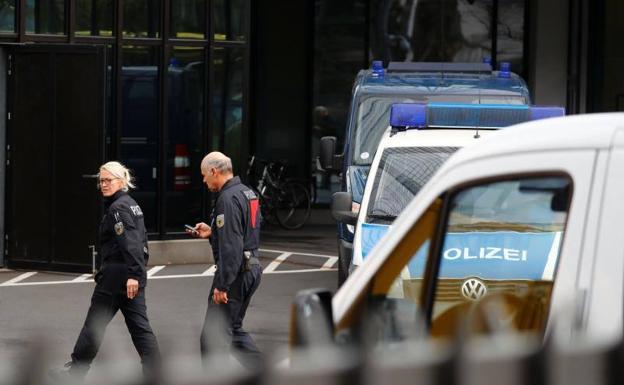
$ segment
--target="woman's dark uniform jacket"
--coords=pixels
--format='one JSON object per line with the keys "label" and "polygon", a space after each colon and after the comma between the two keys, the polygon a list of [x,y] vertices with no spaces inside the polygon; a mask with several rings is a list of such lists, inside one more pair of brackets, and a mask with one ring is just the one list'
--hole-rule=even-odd
{"label": "woman's dark uniform jacket", "polygon": [[[147,279],[146,268],[149,259],[147,239],[147,233],[145,228],[143,214],[138,204],[126,193],[120,190],[105,201],[106,212],[100,225],[99,238],[100,249],[99,253],[102,263],[102,267],[96,278],[98,282],[106,275],[107,282],[110,277],[107,270],[115,270],[113,274],[117,275],[114,285],[122,281],[124,290],[126,281],[131,278],[139,282],[140,287],[145,287]],[[101,282],[107,286],[106,282]],[[125,266],[124,270],[121,265]]]}
{"label": "woman's dark uniform jacket", "polygon": [[[144,369],[148,371],[159,361],[159,348],[146,314],[145,289],[147,279],[146,266],[148,259],[147,236],[142,212],[138,204],[126,193],[120,190],[112,196],[105,199],[105,214],[101,222],[99,232],[99,249],[102,265],[95,278],[97,284],[92,295],[91,304],[83,327],[74,347],[72,359],[77,372],[84,371],[93,360],[99,348],[104,330],[119,309],[122,312],[134,344],[142,360]],[[141,289],[133,299],[127,298],[126,282],[131,278],[137,280]]]}

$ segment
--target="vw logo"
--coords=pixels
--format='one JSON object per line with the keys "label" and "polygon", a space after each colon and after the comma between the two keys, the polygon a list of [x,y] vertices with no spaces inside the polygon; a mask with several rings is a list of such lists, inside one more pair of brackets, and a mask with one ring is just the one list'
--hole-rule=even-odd
{"label": "vw logo", "polygon": [[461,292],[464,297],[470,300],[477,300],[483,297],[487,292],[487,288],[485,284],[481,280],[474,278],[470,278],[463,282],[461,288]]}

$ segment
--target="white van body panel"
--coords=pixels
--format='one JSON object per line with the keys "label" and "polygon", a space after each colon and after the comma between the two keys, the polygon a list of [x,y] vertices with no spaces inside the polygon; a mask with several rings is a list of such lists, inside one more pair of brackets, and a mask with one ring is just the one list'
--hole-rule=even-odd
{"label": "white van body panel", "polygon": [[[437,197],[459,186],[475,183],[487,178],[507,178],[522,174],[545,173],[561,173],[569,175],[573,183],[573,193],[554,283],[548,328],[558,314],[570,314],[570,309],[578,311],[584,327],[591,333],[607,337],[622,335],[624,307],[624,228],[621,224],[624,217],[624,179],[621,171],[624,167],[624,113],[585,115],[548,119],[525,123],[492,133],[476,145],[460,150],[447,161],[395,221],[392,228],[374,248],[366,262],[350,276],[333,298],[333,316],[336,323],[340,322],[353,303],[367,287],[380,267],[412,226]],[[585,302],[579,302],[579,297],[585,298]]]}

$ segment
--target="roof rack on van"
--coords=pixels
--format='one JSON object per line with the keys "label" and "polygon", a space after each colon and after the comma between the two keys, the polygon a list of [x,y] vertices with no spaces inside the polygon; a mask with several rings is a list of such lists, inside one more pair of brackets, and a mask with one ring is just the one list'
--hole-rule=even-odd
{"label": "roof rack on van", "polygon": [[387,72],[446,72],[482,74],[490,74],[492,71],[492,66],[488,63],[456,63],[434,62],[390,62],[388,65]]}
{"label": "roof rack on van", "polygon": [[490,129],[501,128],[523,122],[565,115],[565,109],[561,107],[517,105],[477,104],[445,103],[396,103],[391,106],[390,119],[390,125],[396,130],[400,131],[410,128],[479,128]]}

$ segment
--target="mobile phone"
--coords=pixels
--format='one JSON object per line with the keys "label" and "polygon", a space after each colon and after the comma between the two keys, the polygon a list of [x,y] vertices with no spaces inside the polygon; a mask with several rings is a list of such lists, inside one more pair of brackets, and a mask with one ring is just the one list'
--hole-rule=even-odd
{"label": "mobile phone", "polygon": [[188,230],[195,233],[199,232],[194,228],[194,227],[187,224],[185,224],[184,227]]}

